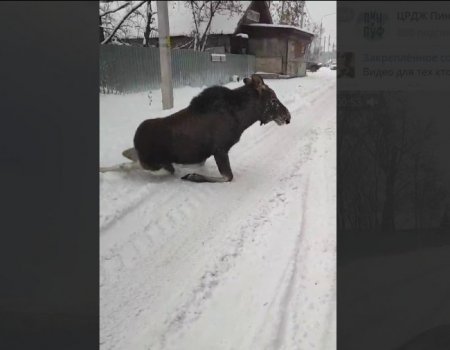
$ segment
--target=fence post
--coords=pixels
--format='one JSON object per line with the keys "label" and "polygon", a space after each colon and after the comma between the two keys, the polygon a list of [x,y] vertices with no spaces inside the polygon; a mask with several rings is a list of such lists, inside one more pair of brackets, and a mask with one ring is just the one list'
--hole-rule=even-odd
{"label": "fence post", "polygon": [[172,71],[171,63],[170,38],[168,11],[168,1],[157,1],[158,24],[159,38],[160,65],[161,71],[161,88],[163,109],[169,109],[173,107],[173,94]]}

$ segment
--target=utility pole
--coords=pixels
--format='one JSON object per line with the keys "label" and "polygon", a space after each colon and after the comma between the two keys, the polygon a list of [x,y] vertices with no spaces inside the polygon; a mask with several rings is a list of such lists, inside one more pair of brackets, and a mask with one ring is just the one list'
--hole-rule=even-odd
{"label": "utility pole", "polygon": [[162,101],[163,109],[169,109],[173,107],[173,87],[172,78],[171,55],[170,35],[168,13],[168,1],[157,1],[158,26],[159,36],[160,67],[161,75],[161,83]]}
{"label": "utility pole", "polygon": [[328,42],[328,50],[326,51],[330,52],[330,35],[329,33]]}

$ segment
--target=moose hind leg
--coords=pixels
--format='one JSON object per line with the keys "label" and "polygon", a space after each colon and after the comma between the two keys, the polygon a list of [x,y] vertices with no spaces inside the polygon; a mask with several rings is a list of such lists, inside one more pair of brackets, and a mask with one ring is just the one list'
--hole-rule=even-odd
{"label": "moose hind leg", "polygon": [[169,172],[169,173],[173,175],[175,171],[175,170],[172,164],[170,163],[166,163],[168,164],[165,164],[161,167],[164,169]]}
{"label": "moose hind leg", "polygon": [[141,168],[141,166],[139,162],[133,162],[129,163],[123,163],[116,165],[108,167],[100,167],[100,172],[102,173],[114,171],[128,171]]}
{"label": "moose hind leg", "polygon": [[130,148],[122,152],[122,154],[124,157],[136,162],[139,160],[137,152],[135,148],[133,147],[134,148]]}
{"label": "moose hind leg", "polygon": [[214,155],[214,157],[220,173],[223,176],[219,177],[214,177],[202,175],[194,173],[188,174],[182,177],[182,179],[194,182],[230,182],[233,178],[232,170],[230,166],[228,154],[224,153],[225,154],[218,154]]}
{"label": "moose hind leg", "polygon": [[154,163],[145,162],[141,161],[142,168],[148,171],[153,175],[158,176],[162,176],[169,175],[173,174],[175,170],[171,163],[160,164]]}

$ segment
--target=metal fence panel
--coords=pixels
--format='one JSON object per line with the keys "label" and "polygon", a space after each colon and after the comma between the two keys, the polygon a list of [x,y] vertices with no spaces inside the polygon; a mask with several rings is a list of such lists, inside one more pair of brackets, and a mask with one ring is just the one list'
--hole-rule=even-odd
{"label": "metal fence panel", "polygon": [[[105,45],[100,47],[100,93],[129,93],[146,91],[160,88],[160,72],[159,49],[129,46]],[[212,62],[210,53],[178,49],[180,50],[172,50],[172,74],[174,87],[189,86],[200,87],[228,83],[234,75],[242,77],[248,76],[255,72],[255,57],[251,55],[226,54],[226,62]]]}

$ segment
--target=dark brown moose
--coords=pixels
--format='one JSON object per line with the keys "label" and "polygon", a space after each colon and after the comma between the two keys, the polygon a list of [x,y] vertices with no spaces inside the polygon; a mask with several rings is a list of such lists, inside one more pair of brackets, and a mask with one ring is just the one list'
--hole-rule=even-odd
{"label": "dark brown moose", "polygon": [[173,174],[174,170],[172,163],[179,164],[193,164],[205,162],[207,158],[213,155],[222,177],[213,177],[192,173],[185,175],[181,179],[197,182],[229,182],[234,178],[230,165],[228,153],[232,146],[238,142],[243,131],[259,120],[262,125],[274,120],[279,125],[290,123],[291,116],[288,110],[278,99],[274,91],[266,85],[259,75],[254,74],[249,78],[243,79],[244,85],[235,89],[218,86],[208,88],[203,91],[191,101],[189,106],[167,117],[146,120],[138,126],[134,139],[134,149],[129,149],[122,154],[126,157],[139,162],[144,169],[152,171],[165,170]]}

